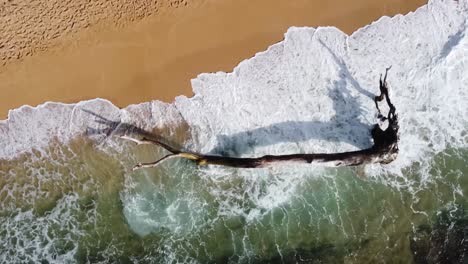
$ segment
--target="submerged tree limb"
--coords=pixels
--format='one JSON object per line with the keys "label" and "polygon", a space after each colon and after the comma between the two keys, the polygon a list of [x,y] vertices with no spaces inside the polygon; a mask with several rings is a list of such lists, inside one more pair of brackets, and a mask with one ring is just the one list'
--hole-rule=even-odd
{"label": "submerged tree limb", "polygon": [[[148,163],[140,163],[132,169],[155,167],[162,162],[174,158],[184,158],[194,161],[199,165],[206,165],[210,164],[241,168],[256,168],[265,167],[284,162],[307,163],[323,163],[333,166],[353,166],[370,163],[389,163],[396,159],[398,152],[398,129],[399,129],[396,110],[389,97],[387,83],[386,81],[389,68],[387,68],[384,79],[380,78],[380,96],[376,96],[374,99],[380,118],[388,121],[388,127],[383,131],[378,124],[374,125],[371,131],[372,138],[374,143],[372,147],[367,149],[355,151],[336,153],[295,154],[283,155],[268,155],[260,157],[250,158],[242,158],[212,155],[206,155],[177,149],[159,140],[151,139],[144,137],[141,139],[136,139],[125,135],[119,137],[140,144],[152,144],[157,145],[165,149],[171,153],[154,162]],[[387,117],[383,117],[377,104],[385,98],[390,109],[388,113]]]}

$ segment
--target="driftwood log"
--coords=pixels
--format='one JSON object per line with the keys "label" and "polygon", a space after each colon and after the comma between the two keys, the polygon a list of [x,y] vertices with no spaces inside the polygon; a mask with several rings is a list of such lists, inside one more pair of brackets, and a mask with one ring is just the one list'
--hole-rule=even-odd
{"label": "driftwood log", "polygon": [[[180,150],[169,145],[159,140],[151,139],[144,137],[141,139],[136,139],[125,135],[120,137],[124,139],[132,141],[138,144],[152,144],[157,145],[165,149],[171,153],[154,162],[137,164],[134,169],[153,167],[157,166],[162,162],[174,158],[185,158],[193,161],[200,165],[206,165],[210,164],[241,168],[257,168],[269,166],[283,162],[312,163],[323,163],[334,166],[353,166],[371,163],[381,163],[386,164],[392,162],[396,157],[398,153],[398,142],[399,138],[398,133],[398,119],[395,112],[396,110],[389,97],[387,81],[386,81],[389,68],[387,68],[385,73],[384,80],[380,75],[380,95],[375,97],[374,99],[378,113],[378,118],[384,121],[388,121],[388,126],[384,131],[377,123],[372,127],[371,134],[373,141],[373,146],[367,149],[355,151],[336,153],[295,154],[283,155],[267,155],[259,157],[249,158],[243,158],[213,155],[206,155],[194,152]],[[378,104],[378,103],[386,98],[386,102],[390,110],[385,118],[381,113]]]}

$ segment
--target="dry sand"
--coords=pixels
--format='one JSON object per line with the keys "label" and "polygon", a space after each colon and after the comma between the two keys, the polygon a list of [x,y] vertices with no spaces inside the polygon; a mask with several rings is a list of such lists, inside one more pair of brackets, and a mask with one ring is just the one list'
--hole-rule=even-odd
{"label": "dry sand", "polygon": [[191,95],[190,79],[203,72],[230,71],[241,61],[283,39],[284,32],[291,26],[336,26],[348,34],[384,15],[392,15],[411,12],[428,1],[420,0],[330,0],[326,1],[310,0],[154,0],[150,1],[138,0],[68,0],[0,0],[0,57],[2,61],[0,68],[0,119],[5,118],[8,110],[25,104],[36,105],[47,101],[72,102],[99,97],[109,99],[119,106],[157,99],[170,102],[178,95]]}

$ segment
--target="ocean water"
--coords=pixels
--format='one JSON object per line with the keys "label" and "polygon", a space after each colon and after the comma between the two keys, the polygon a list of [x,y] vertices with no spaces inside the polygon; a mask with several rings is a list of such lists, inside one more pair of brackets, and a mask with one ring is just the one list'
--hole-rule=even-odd
{"label": "ocean water", "polygon": [[[109,101],[98,99],[72,104],[48,103],[35,107],[27,106],[11,111],[7,120],[0,122],[0,262],[5,263],[366,263],[465,263],[468,259],[468,112],[468,1],[434,1],[410,14],[383,18],[349,36],[334,28],[289,28],[284,40],[242,62],[230,73],[202,74],[192,81],[195,97],[179,97],[171,104],[154,101],[118,109]],[[369,129],[376,121],[376,111],[372,98],[378,91],[378,77],[388,66],[392,66],[388,79],[391,97],[396,107],[400,122],[400,155],[389,165],[374,164],[352,168],[329,168],[316,165],[282,165],[260,169],[236,169],[217,166],[198,166],[187,160],[170,160],[155,168],[131,171],[135,163],[154,161],[166,153],[153,145],[136,146],[120,139],[119,135],[127,134],[137,137],[145,133],[162,138],[174,145],[197,152],[248,157],[270,154],[337,152],[367,148],[372,145]]]}

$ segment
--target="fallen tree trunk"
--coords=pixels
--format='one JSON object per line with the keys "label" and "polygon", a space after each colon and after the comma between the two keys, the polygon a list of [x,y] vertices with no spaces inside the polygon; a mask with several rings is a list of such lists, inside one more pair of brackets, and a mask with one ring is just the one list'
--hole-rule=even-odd
{"label": "fallen tree trunk", "polygon": [[[137,164],[134,169],[154,167],[166,160],[173,158],[184,158],[195,161],[199,165],[206,165],[210,164],[241,168],[257,168],[269,166],[283,162],[310,163],[323,163],[334,166],[354,166],[369,163],[389,163],[395,159],[398,153],[398,131],[399,127],[395,108],[390,99],[388,93],[388,88],[386,80],[389,68],[387,67],[384,79],[380,78],[380,95],[375,97],[374,100],[381,120],[388,120],[388,127],[383,131],[378,124],[374,125],[371,131],[374,144],[371,148],[356,151],[336,153],[295,154],[283,155],[268,155],[260,157],[250,158],[242,158],[212,155],[208,155],[192,152],[179,150],[161,141],[147,138],[137,139],[127,136],[121,136],[121,138],[132,141],[138,144],[154,144],[162,147],[171,153],[154,162]],[[387,117],[383,117],[378,106],[378,102],[383,100],[385,98],[390,109]]]}

